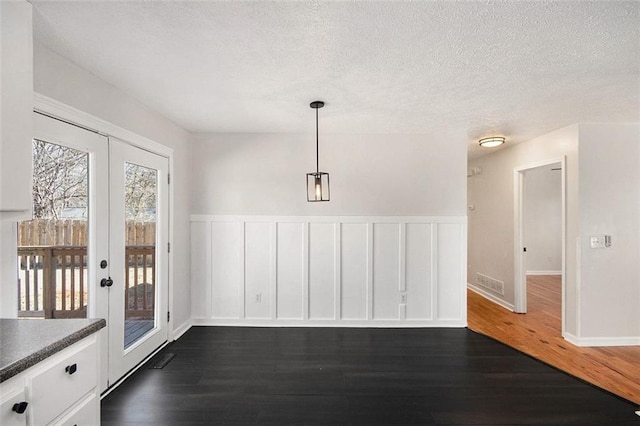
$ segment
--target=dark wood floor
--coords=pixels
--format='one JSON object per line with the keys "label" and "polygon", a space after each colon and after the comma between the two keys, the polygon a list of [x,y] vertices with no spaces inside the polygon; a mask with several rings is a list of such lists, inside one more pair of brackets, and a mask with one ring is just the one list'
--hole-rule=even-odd
{"label": "dark wood floor", "polygon": [[636,406],[546,365],[507,346],[467,329],[395,329],[194,327],[158,355],[168,352],[175,353],[175,358],[162,370],[142,368],[102,401],[103,425],[252,424],[290,425],[390,424],[493,425],[516,424],[638,425],[640,418],[635,414]]}

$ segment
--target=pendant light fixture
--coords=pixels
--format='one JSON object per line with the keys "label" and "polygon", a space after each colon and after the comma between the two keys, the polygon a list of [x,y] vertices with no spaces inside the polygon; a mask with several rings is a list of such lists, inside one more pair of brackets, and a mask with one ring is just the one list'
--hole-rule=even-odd
{"label": "pendant light fixture", "polygon": [[318,109],[324,107],[324,102],[320,101],[315,101],[310,104],[310,107],[316,110],[316,172],[307,173],[306,183],[307,189],[307,201],[309,202],[330,201],[329,177],[329,173],[319,171],[318,123]]}

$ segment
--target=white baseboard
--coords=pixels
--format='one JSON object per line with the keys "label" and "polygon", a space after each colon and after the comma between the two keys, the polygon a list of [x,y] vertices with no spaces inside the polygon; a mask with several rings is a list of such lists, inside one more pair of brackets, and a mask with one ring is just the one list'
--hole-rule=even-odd
{"label": "white baseboard", "polygon": [[177,340],[186,332],[193,326],[193,322],[191,319],[186,321],[183,324],[173,330],[173,341]]}
{"label": "white baseboard", "polygon": [[595,347],[618,346],[640,346],[640,337],[590,337],[584,338],[575,336],[566,332],[562,334],[566,340],[576,346],[585,347]]}
{"label": "white baseboard", "polygon": [[194,326],[222,326],[245,327],[340,327],[367,328],[433,328],[437,327],[452,328],[463,328],[467,326],[466,320],[401,320],[374,320],[370,321],[364,320],[274,320],[228,319],[204,318],[193,318],[192,322]]}
{"label": "white baseboard", "polygon": [[562,275],[562,271],[558,270],[540,270],[536,271],[526,271],[526,275]]}
{"label": "white baseboard", "polygon": [[514,312],[515,306],[509,303],[490,293],[485,291],[478,287],[468,283],[467,286],[470,290],[484,297],[489,300],[510,311]]}

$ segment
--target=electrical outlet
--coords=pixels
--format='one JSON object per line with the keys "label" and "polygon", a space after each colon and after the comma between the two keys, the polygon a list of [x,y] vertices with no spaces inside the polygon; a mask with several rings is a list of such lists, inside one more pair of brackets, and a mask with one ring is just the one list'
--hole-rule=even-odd
{"label": "electrical outlet", "polygon": [[590,236],[590,247],[593,248],[606,248],[611,246],[611,236],[607,235],[598,235],[594,236]]}
{"label": "electrical outlet", "polygon": [[405,293],[401,293],[400,296],[400,303],[405,304],[407,303],[407,294]]}
{"label": "electrical outlet", "polygon": [[257,293],[259,294],[256,294],[256,298],[255,299],[256,303],[261,303],[261,293]]}

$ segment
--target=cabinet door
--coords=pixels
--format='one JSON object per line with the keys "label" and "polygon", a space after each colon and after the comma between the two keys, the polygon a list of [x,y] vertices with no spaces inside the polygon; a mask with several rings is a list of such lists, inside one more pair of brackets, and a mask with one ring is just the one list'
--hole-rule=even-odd
{"label": "cabinet door", "polygon": [[0,219],[15,219],[30,216],[31,198],[31,144],[33,128],[32,120],[33,100],[32,6],[29,2],[0,1],[0,71],[2,92],[0,114],[0,178]]}
{"label": "cabinet door", "polygon": [[95,395],[91,395],[89,398],[84,400],[76,407],[59,421],[60,426],[83,426],[100,425],[100,420],[99,416],[100,412],[99,401]]}
{"label": "cabinet door", "polygon": [[[19,404],[26,401],[24,388],[17,390],[15,390],[0,400],[0,425],[5,426],[11,426],[26,425],[27,412],[19,413],[13,410],[15,404]],[[30,407],[26,406],[28,410]]]}
{"label": "cabinet door", "polygon": [[47,424],[71,407],[91,391],[95,390],[97,383],[96,376],[96,345],[93,339],[89,345],[85,344],[71,347],[71,351],[60,352],[65,355],[33,375],[29,382],[31,391],[31,401],[33,405],[30,418],[34,425]]}

